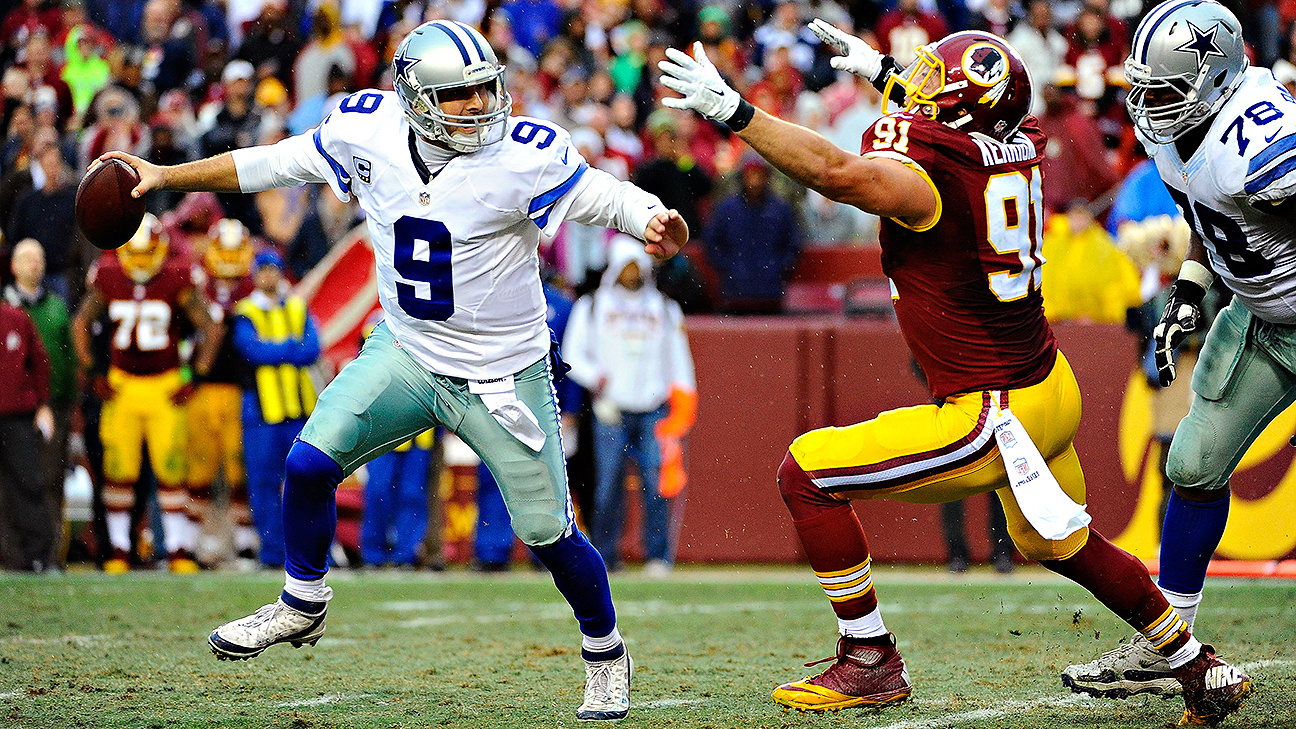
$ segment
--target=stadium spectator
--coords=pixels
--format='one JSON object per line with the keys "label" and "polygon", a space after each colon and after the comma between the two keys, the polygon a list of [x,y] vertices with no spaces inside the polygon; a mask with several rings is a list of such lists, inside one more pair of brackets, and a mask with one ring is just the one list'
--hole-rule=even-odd
{"label": "stadium spectator", "polygon": [[1021,19],[1020,7],[1015,7],[1015,0],[988,0],[979,10],[971,13],[967,20],[967,28],[992,33],[1006,39],[1018,24]]}
{"label": "stadium spectator", "polygon": [[88,277],[89,288],[75,316],[71,335],[84,378],[96,365],[93,328],[104,314],[110,318],[111,364],[106,376],[95,375],[93,387],[103,406],[99,433],[104,447],[102,497],[105,505],[112,556],[103,563],[105,573],[124,574],[139,556],[133,553],[132,519],[145,451],[157,482],[165,551],[172,572],[191,573],[199,569],[194,557],[197,536],[188,517],[183,403],[193,394],[194,386],[182,376],[180,346],[183,320],[199,334],[192,368],[201,376],[209,372],[220,341],[220,325],[212,320],[206,299],[195,283],[200,277],[187,253],[173,248],[159,220],[147,213],[138,231],[119,249],[102,253]]}
{"label": "stadium spectator", "polygon": [[55,93],[57,103],[56,112],[57,126],[61,132],[66,130],[73,117],[74,110],[72,93],[67,84],[62,78],[60,65],[54,56],[49,33],[39,30],[29,36],[18,59],[20,65],[28,74],[33,90],[49,86]]}
{"label": "stadium spectator", "polygon": [[[188,513],[192,528],[201,535],[205,523],[212,524],[213,490],[219,476],[225,489],[225,501],[233,528],[233,550],[238,559],[247,565],[256,561],[257,538],[249,507],[243,443],[241,378],[243,374],[242,354],[234,347],[232,328],[225,325],[220,345],[210,370],[200,381],[186,405],[187,441],[187,483],[190,495]],[[252,292],[251,266],[254,255],[253,239],[243,224],[231,218],[222,218],[194,239],[193,254],[201,262],[206,275],[205,292],[213,320],[224,325],[232,319],[234,307]],[[198,542],[200,558],[205,562],[219,561],[221,549],[209,547],[201,537]]]}
{"label": "stadium spectator", "polygon": [[771,166],[759,157],[752,155],[744,158],[739,168],[740,191],[716,205],[705,235],[705,246],[708,259],[718,274],[719,288],[718,311],[729,313],[773,314],[782,311],[782,298],[801,246],[801,231],[792,207],[770,191]]}
{"label": "stadium spectator", "polygon": [[12,48],[20,47],[25,40],[34,34],[43,32],[48,36],[54,36],[60,31],[62,24],[62,16],[58,9],[53,7],[45,7],[45,0],[21,0],[21,3],[8,12],[0,26],[0,41]]}
{"label": "stadium spectator", "polygon": [[42,461],[42,450],[53,434],[53,416],[48,403],[49,363],[39,334],[29,315],[21,308],[0,300],[0,337],[4,338],[0,352],[0,370],[6,374],[0,381],[0,496],[5,508],[0,510],[2,524],[0,536],[7,537],[8,544],[3,545],[6,567],[36,572],[57,571],[57,564],[50,561],[53,526],[46,486],[39,465]]}
{"label": "stadium spectator", "polygon": [[1029,0],[1024,22],[1018,22],[1006,38],[1018,52],[1034,81],[1033,90],[1032,114],[1039,116],[1044,112],[1045,105],[1042,93],[1044,86],[1053,82],[1068,50],[1068,44],[1065,38],[1053,25],[1052,0]]}
{"label": "stadium spectator", "polygon": [[1083,197],[1071,200],[1064,214],[1054,214],[1047,221],[1040,252],[1049,265],[1043,268],[1044,312],[1051,322],[1076,320],[1118,324],[1127,321],[1127,311],[1142,304],[1139,273],[1129,258],[1116,247],[1111,237],[1094,217],[1088,202]]}
{"label": "stadium spectator", "polygon": [[1107,217],[1107,231],[1115,236],[1122,224],[1128,221],[1139,222],[1154,216],[1166,215],[1173,217],[1179,215],[1179,210],[1151,160],[1146,158],[1135,165],[1120,184]]}
{"label": "stadium spectator", "polygon": [[260,12],[238,44],[238,50],[234,57],[250,62],[256,69],[256,77],[263,78],[270,75],[276,78],[286,87],[291,85],[293,66],[302,46],[302,41],[296,27],[290,20],[288,0],[268,0],[261,5]]}
{"label": "stadium spectator", "polygon": [[655,154],[639,166],[632,180],[644,190],[658,196],[665,205],[678,210],[692,230],[703,230],[701,207],[712,188],[711,178],[688,152],[687,140],[681,137],[681,123],[677,111],[659,108],[650,115],[645,126],[646,134],[652,141]]}
{"label": "stadium spectator", "polygon": [[[224,98],[200,111],[199,128],[210,125],[200,138],[200,155],[204,157],[255,145],[261,133],[262,116],[254,101],[254,69],[248,61],[234,60],[226,64],[221,76]],[[246,225],[255,234],[261,234],[262,224],[253,196],[239,193],[222,193],[217,196],[227,216],[237,219]]]}
{"label": "stadium spectator", "polygon": [[608,266],[596,291],[576,301],[563,342],[564,355],[571,366],[570,377],[589,391],[594,400],[594,451],[597,480],[591,538],[610,570],[620,567],[620,540],[624,517],[625,475],[631,458],[637,465],[644,496],[642,540],[646,574],[662,577],[672,569],[675,548],[670,517],[671,498],[678,495],[685,485],[680,462],[681,440],[693,423],[696,406],[696,385],[691,354],[684,332],[680,306],[656,290],[652,274],[653,261],[638,242],[623,235],[612,238]]}
{"label": "stadium spectator", "polygon": [[1124,85],[1122,65],[1126,54],[1125,41],[1122,33],[1117,30],[1119,21],[1104,15],[1103,11],[1091,3],[1080,11],[1069,39],[1069,46],[1063,62],[1074,72],[1074,83],[1076,94],[1082,99],[1092,103],[1102,101],[1112,84]]}
{"label": "stadium spectator", "polygon": [[920,0],[898,0],[896,7],[882,15],[874,29],[882,53],[892,55],[902,67],[908,66],[915,58],[914,51],[918,48],[943,37],[948,33],[948,27],[944,18],[937,12],[929,12],[921,8]]}
{"label": "stadium spectator", "polygon": [[66,301],[74,300],[82,289],[87,263],[80,237],[75,229],[74,216],[76,181],[57,143],[58,138],[54,130],[47,128],[35,132],[30,171],[33,187],[16,198],[6,233],[8,241],[20,241],[27,238],[37,239],[44,249],[46,260],[46,285]]}
{"label": "stadium spectator", "polygon": [[327,93],[329,70],[335,65],[345,72],[354,75],[357,68],[355,56],[342,31],[338,6],[334,0],[323,0],[316,8],[312,17],[310,38],[298,54],[293,69],[294,92],[292,97],[299,103]]}
{"label": "stadium spectator", "polygon": [[232,327],[233,343],[244,359],[242,409],[243,439],[249,499],[260,542],[259,560],[264,567],[282,567],[285,561],[281,492],[287,453],[315,405],[316,391],[309,369],[321,354],[316,326],[301,297],[289,294],[281,256],[269,248],[256,255],[253,275],[255,290],[235,306]]}
{"label": "stadium spectator", "polygon": [[92,105],[92,123],[86,128],[81,136],[79,151],[79,169],[86,169],[101,153],[111,150],[142,152],[148,148],[147,129],[141,122],[141,108],[139,102],[128,91],[111,84],[97,95]]}
{"label": "stadium spectator", "polygon": [[69,30],[64,48],[64,65],[61,76],[68,86],[72,98],[74,119],[78,119],[86,113],[95,95],[108,83],[110,75],[110,67],[103,57],[104,48],[100,47],[90,25],[77,25]]}
{"label": "stadium spectator", "polygon": [[[45,288],[44,281],[45,265],[44,252],[39,242],[30,238],[18,242],[14,247],[11,256],[12,283],[3,289],[6,303],[25,310],[35,325],[48,358],[48,404],[50,432],[44,433],[46,444],[41,450],[40,467],[36,469],[43,483],[50,510],[50,533],[56,537],[62,536],[64,480],[68,465],[68,444],[77,392],[75,351],[72,347],[68,307],[62,299]],[[51,540],[49,554],[43,559],[46,566],[60,566],[62,562],[61,539]]]}
{"label": "stadium spectator", "polygon": [[806,73],[810,71],[815,59],[818,40],[808,29],[800,16],[801,6],[797,0],[779,0],[775,5],[773,14],[768,22],[756,29],[753,35],[755,46],[755,54],[754,61],[757,66],[765,66],[777,51],[786,50],[789,61],[799,72]]}
{"label": "stadium spectator", "polygon": [[1091,202],[1118,183],[1120,178],[1107,159],[1102,133],[1094,119],[1082,110],[1074,93],[1053,84],[1044,86],[1043,95],[1046,106],[1045,114],[1038,118],[1040,126],[1049,139],[1041,169],[1045,177],[1057,180],[1066,180],[1067,184],[1045,186],[1044,205],[1050,211],[1063,211],[1071,200],[1079,196]]}
{"label": "stadium spectator", "polygon": [[141,89],[155,99],[169,90],[183,86],[190,75],[199,64],[198,50],[205,48],[205,41],[188,17],[181,15],[181,6],[179,0],[147,0],[144,6],[141,40],[145,50],[141,57]]}

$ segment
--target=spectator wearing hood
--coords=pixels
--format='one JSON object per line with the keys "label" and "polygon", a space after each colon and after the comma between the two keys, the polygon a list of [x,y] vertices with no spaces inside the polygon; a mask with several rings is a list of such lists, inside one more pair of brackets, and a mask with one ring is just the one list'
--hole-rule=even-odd
{"label": "spectator wearing hood", "polygon": [[564,336],[563,353],[571,368],[569,376],[588,390],[594,399],[594,449],[596,476],[595,506],[591,528],[592,541],[611,570],[620,564],[619,545],[624,514],[624,477],[628,460],[636,461],[644,490],[643,546],[646,572],[653,577],[668,574],[675,556],[670,502],[685,486],[680,442],[692,424],[696,409],[696,384],[680,306],[657,290],[652,277],[652,261],[639,242],[621,234],[613,239],[609,253],[609,264],[596,291],[577,300]]}

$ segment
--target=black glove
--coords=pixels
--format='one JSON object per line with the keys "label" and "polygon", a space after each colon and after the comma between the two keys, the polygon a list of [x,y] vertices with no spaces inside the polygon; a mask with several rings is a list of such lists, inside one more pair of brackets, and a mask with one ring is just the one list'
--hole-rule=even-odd
{"label": "black glove", "polygon": [[1155,362],[1161,386],[1168,387],[1176,377],[1174,356],[1175,351],[1187,336],[1197,330],[1201,319],[1201,305],[1206,292],[1200,285],[1192,281],[1180,278],[1172,285],[1169,301],[1159,322],[1153,330],[1154,352]]}

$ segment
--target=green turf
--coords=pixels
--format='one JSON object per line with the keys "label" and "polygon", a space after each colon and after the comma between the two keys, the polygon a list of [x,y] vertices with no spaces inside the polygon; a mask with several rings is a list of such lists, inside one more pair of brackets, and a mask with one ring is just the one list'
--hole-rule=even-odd
{"label": "green turf", "polygon": [[[583,681],[574,620],[546,576],[522,572],[491,578],[453,571],[448,574],[334,574],[328,633],[316,648],[277,646],[251,662],[219,662],[206,650],[205,634],[218,623],[247,614],[276,595],[280,582],[273,574],[208,573],[192,577],[147,574],[113,578],[87,573],[48,579],[0,575],[0,728],[60,727],[572,727]],[[836,637],[831,611],[807,569],[685,568],[667,581],[648,581],[630,573],[613,578],[621,625],[637,663],[632,714],[620,727],[880,727],[922,729],[945,727],[1160,727],[1172,724],[1182,711],[1181,701],[1146,697],[1106,702],[1064,692],[1056,676],[1067,663],[1095,656],[1127,632],[1086,593],[1042,571],[1024,570],[1007,579],[986,573],[951,579],[932,569],[877,567],[874,573],[888,626],[897,633],[916,688],[912,701],[880,713],[853,710],[823,717],[781,712],[768,698],[774,685],[812,672],[800,664],[830,654]],[[1199,632],[1256,677],[1260,692],[1224,726],[1296,727],[1296,581],[1210,581]]]}

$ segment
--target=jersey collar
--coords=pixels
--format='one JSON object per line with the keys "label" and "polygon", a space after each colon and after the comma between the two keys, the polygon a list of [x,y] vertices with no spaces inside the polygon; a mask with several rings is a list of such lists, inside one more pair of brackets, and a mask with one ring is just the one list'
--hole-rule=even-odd
{"label": "jersey collar", "polygon": [[423,184],[427,185],[435,175],[429,169],[419,153],[415,133],[411,126],[408,133],[408,148],[415,168],[418,173]]}

